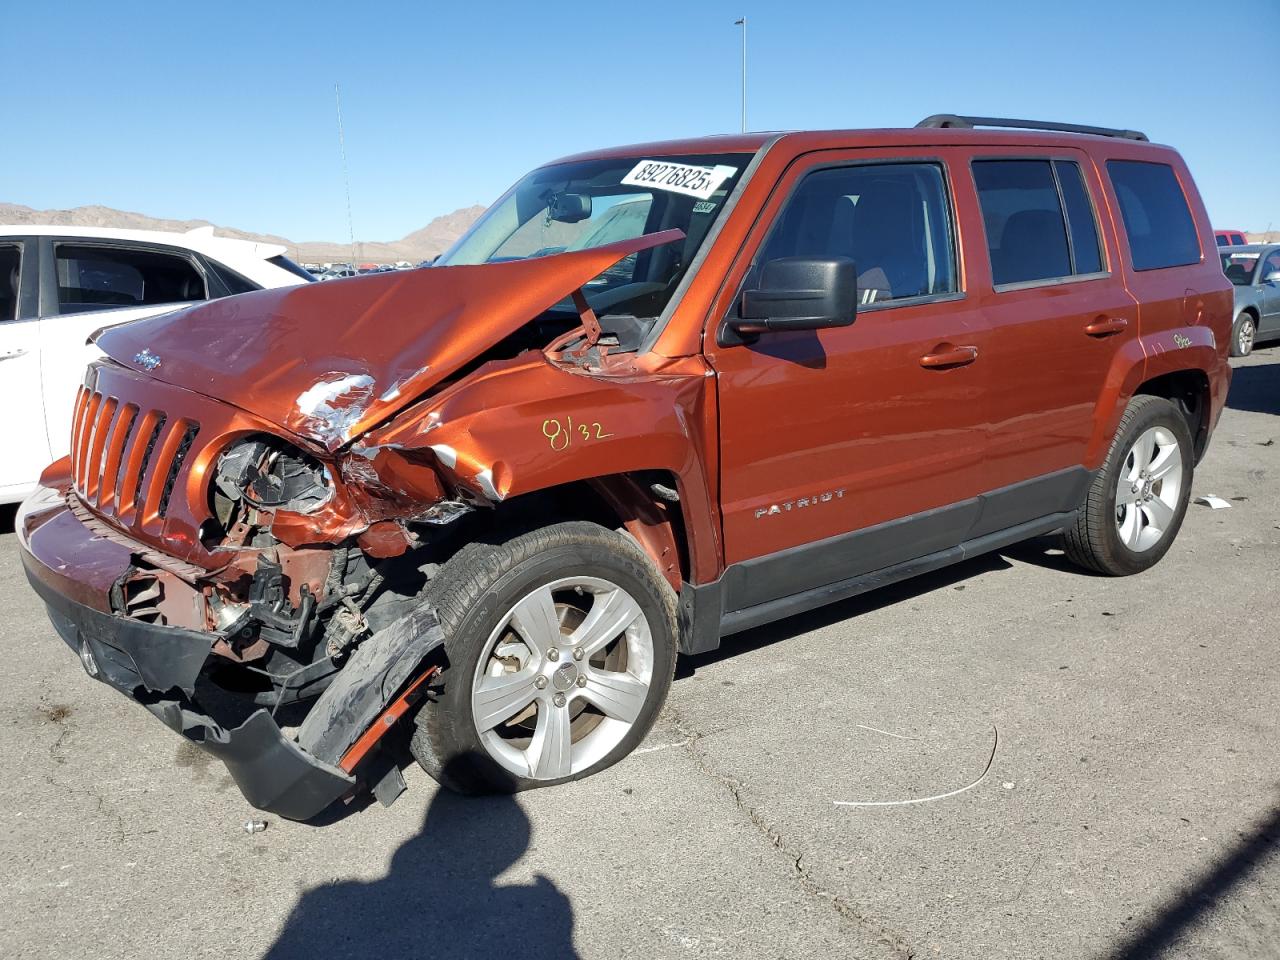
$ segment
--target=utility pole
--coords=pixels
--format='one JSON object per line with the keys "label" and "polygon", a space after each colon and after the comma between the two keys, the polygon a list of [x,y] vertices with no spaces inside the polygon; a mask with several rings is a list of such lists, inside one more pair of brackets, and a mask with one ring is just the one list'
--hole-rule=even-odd
{"label": "utility pole", "polygon": [[747,16],[743,17],[735,21],[735,25],[742,26],[741,85],[741,132],[745,133],[747,129]]}
{"label": "utility pole", "polygon": [[335,81],[335,99],[340,150],[346,195],[349,235],[352,253],[352,268],[356,266],[357,261],[352,212],[348,169],[346,156],[340,97],[340,86]]}

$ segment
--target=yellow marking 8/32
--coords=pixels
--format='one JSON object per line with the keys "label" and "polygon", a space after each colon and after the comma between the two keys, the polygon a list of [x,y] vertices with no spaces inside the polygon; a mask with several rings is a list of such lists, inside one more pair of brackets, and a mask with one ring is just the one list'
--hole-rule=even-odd
{"label": "yellow marking 8/32", "polygon": [[597,421],[575,424],[570,416],[566,416],[563,422],[555,417],[542,421],[542,433],[548,440],[552,450],[558,452],[566,450],[572,444],[575,432],[584,440],[597,440],[611,438],[613,434],[604,432],[601,423]]}

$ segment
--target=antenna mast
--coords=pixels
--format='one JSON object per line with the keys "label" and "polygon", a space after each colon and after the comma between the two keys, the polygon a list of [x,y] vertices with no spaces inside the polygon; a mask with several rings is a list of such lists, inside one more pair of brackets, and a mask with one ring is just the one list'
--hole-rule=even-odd
{"label": "antenna mast", "polygon": [[346,195],[348,225],[352,256],[352,270],[358,267],[354,234],[349,178],[341,110],[340,89],[339,84],[335,82],[335,98],[339,143]]}

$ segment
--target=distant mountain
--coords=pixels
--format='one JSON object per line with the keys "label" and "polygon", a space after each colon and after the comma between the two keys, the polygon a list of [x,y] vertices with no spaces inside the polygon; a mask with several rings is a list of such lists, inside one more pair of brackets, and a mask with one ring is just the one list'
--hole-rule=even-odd
{"label": "distant mountain", "polygon": [[[11,225],[31,224],[86,227],[104,227],[181,232],[212,224],[204,220],[178,220],[154,218],[143,214],[94,205],[62,210],[37,210],[21,205],[0,202],[0,224]],[[361,262],[388,263],[403,260],[415,263],[439,254],[456,240],[485,211],[483,206],[471,206],[437,217],[422,228],[397,241],[356,241],[356,259]],[[350,243],[318,241],[296,242],[277,235],[260,234],[214,225],[215,235],[288,246],[291,257],[303,262],[347,262],[353,258]]]}

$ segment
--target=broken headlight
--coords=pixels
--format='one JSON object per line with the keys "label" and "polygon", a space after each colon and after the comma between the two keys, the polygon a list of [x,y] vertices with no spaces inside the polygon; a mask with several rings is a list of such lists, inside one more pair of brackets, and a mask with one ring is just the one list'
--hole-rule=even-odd
{"label": "broken headlight", "polygon": [[282,510],[306,514],[317,510],[329,500],[333,493],[332,483],[324,465],[295,447],[273,437],[251,436],[235,444],[220,455],[214,469],[211,496],[213,511],[222,529],[229,529],[241,516],[246,508],[271,512]]}

